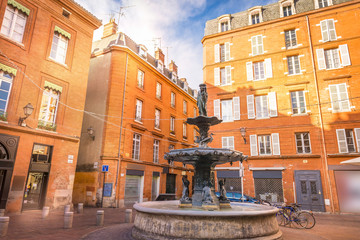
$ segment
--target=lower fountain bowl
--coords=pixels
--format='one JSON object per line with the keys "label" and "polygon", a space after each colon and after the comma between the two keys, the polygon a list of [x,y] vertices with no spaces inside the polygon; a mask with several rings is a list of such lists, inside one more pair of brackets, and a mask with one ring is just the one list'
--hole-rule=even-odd
{"label": "lower fountain bowl", "polygon": [[282,234],[279,228],[276,218],[277,208],[262,205],[247,203],[231,203],[231,208],[213,211],[208,211],[192,208],[188,209],[178,208],[179,201],[161,201],[157,202],[146,202],[133,205],[137,212],[135,218],[132,234],[133,238],[144,240],[154,239],[161,240],[170,240],[180,239],[184,240],[191,239],[248,239],[265,240],[282,239]]}

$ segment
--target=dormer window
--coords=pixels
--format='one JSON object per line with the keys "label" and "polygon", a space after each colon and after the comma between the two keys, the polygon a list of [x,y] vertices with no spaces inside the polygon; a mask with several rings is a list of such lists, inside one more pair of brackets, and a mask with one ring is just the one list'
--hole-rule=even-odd
{"label": "dormer window", "polygon": [[333,5],[332,0],[314,0],[315,5],[315,9],[326,7]]}
{"label": "dormer window", "polygon": [[256,6],[252,8],[251,7],[248,11],[249,15],[249,25],[252,25],[263,22],[262,11],[262,7],[260,6]]}
{"label": "dormer window", "polygon": [[175,72],[172,72],[171,79],[172,81],[176,83],[177,79],[177,76]]}
{"label": "dormer window", "polygon": [[161,60],[158,60],[157,67],[160,72],[163,73],[163,64]]}
{"label": "dormer window", "polygon": [[219,17],[218,18],[218,32],[224,32],[230,30],[231,30],[230,21],[230,14],[225,14],[227,15],[223,15]]}
{"label": "dormer window", "polygon": [[144,58],[148,57],[147,56],[147,48],[143,45],[139,45],[139,55]]}
{"label": "dormer window", "polygon": [[285,17],[290,16],[294,14],[295,14],[294,0],[281,0],[279,1],[280,13],[280,17]]}

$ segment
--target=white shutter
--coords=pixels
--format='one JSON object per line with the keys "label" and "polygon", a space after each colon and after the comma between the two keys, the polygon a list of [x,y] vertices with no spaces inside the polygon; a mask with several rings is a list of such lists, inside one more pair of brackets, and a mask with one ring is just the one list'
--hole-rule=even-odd
{"label": "white shutter", "polygon": [[332,19],[328,20],[327,21],[329,35],[329,37],[331,41],[336,40],[337,40],[337,37],[335,27],[334,20]]}
{"label": "white shutter", "polygon": [[270,113],[270,117],[277,117],[278,115],[277,110],[276,93],[277,92],[270,92],[268,93],[269,105]]}
{"label": "white shutter", "polygon": [[253,69],[252,62],[248,62],[246,63],[247,79],[248,81],[252,81],[253,79]]}
{"label": "white shutter", "polygon": [[228,140],[228,148],[232,150],[234,150],[234,137],[232,136],[233,137],[229,137]]}
{"label": "white shutter", "polygon": [[215,99],[214,102],[214,116],[215,116],[220,119],[221,118],[220,115],[221,117],[220,112],[220,101],[219,99]]}
{"label": "white shutter", "polygon": [[279,133],[272,133],[271,135],[272,139],[273,155],[280,155],[280,148]]}
{"label": "white shutter", "polygon": [[222,137],[222,148],[226,148],[224,149],[228,148],[228,140],[227,142],[228,138],[226,137]]}
{"label": "white shutter", "polygon": [[263,54],[263,39],[262,35],[258,35],[260,36],[257,36],[258,51],[258,54]]}
{"label": "white shutter", "polygon": [[347,66],[351,65],[351,64],[348,48],[347,44],[342,44],[344,45],[339,45],[340,54],[341,56],[342,66]]}
{"label": "white shutter", "polygon": [[271,58],[266,58],[265,61],[265,70],[266,78],[271,78],[273,77],[272,70],[272,65]]}
{"label": "white shutter", "polygon": [[231,84],[231,66],[226,66],[225,68],[226,80],[226,84]]}
{"label": "white shutter", "polygon": [[318,0],[314,0],[315,5],[315,9],[318,9],[319,7],[319,5]]}
{"label": "white shutter", "polygon": [[357,148],[357,152],[360,152],[360,128],[356,128],[354,129],[355,135]]}
{"label": "white shutter", "polygon": [[324,49],[316,49],[318,64],[318,66],[319,70],[326,69],[325,57],[324,53]]}
{"label": "white shutter", "polygon": [[256,135],[250,135],[250,150],[251,156],[256,156],[258,155],[257,144],[257,139]]}
{"label": "white shutter", "polygon": [[252,50],[252,54],[253,56],[258,55],[257,48],[256,40],[256,36],[255,36],[251,38]]}
{"label": "white shutter", "polygon": [[323,42],[325,42],[329,41],[329,34],[328,34],[329,32],[328,31],[327,20],[322,20],[324,21],[320,21],[321,30],[322,38]]}
{"label": "white shutter", "polygon": [[229,61],[230,59],[230,44],[231,43],[227,42],[225,44],[225,61]]}
{"label": "white shutter", "polygon": [[221,62],[220,61],[220,46],[219,44],[215,44],[214,49],[214,57],[215,63]]}
{"label": "white shutter", "polygon": [[255,118],[255,114],[254,99],[254,95],[247,95],[247,105],[248,119],[253,119]]}
{"label": "white shutter", "polygon": [[214,68],[214,85],[216,86],[220,85],[220,68]]}
{"label": "white shutter", "polygon": [[348,153],[348,151],[346,139],[345,129],[336,129],[337,140],[338,140],[339,153]]}
{"label": "white shutter", "polygon": [[233,106],[234,116],[234,120],[240,120],[240,98],[238,97],[233,97]]}

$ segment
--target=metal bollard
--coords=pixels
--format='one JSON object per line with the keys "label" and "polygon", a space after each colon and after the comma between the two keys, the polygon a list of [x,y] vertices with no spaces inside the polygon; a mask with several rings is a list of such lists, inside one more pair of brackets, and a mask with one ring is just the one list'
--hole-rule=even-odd
{"label": "metal bollard", "polygon": [[125,212],[125,223],[131,223],[132,221],[132,209],[126,209]]}
{"label": "metal bollard", "polygon": [[43,219],[47,217],[49,215],[49,211],[50,207],[43,207],[42,213],[42,217]]}
{"label": "metal bollard", "polygon": [[97,211],[96,220],[96,225],[99,226],[103,226],[104,222],[104,210],[99,210]]}
{"label": "metal bollard", "polygon": [[83,203],[78,203],[78,213],[81,214],[83,213]]}
{"label": "metal bollard", "polygon": [[66,212],[64,215],[64,227],[65,229],[69,229],[72,228],[73,220],[73,212]]}
{"label": "metal bollard", "polygon": [[9,217],[7,216],[5,217],[0,217],[0,235],[1,237],[6,236],[8,228],[9,221]]}
{"label": "metal bollard", "polygon": [[0,217],[3,216],[5,216],[5,209],[0,209]]}
{"label": "metal bollard", "polygon": [[66,212],[70,212],[70,205],[65,205],[64,208],[64,215]]}

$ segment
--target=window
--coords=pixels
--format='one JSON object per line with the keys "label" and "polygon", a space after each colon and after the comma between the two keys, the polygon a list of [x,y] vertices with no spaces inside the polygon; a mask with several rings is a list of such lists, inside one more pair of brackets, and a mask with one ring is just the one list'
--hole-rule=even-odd
{"label": "window", "polygon": [[320,22],[322,38],[323,43],[324,42],[337,40],[337,38],[334,21],[333,19],[328,19]]}
{"label": "window", "polygon": [[193,110],[194,114],[194,118],[198,117],[197,116],[197,110],[194,106]]}
{"label": "window", "polygon": [[184,121],[183,126],[183,138],[186,139],[187,137],[187,125]]}
{"label": "window", "polygon": [[175,107],[176,100],[176,96],[174,92],[171,92],[171,107]]}
{"label": "window", "polygon": [[346,84],[344,83],[341,84],[329,85],[329,89],[331,102],[332,108],[329,110],[332,110],[334,112],[343,112],[350,111],[350,102],[348,97],[347,88]]}
{"label": "window", "polygon": [[236,120],[240,120],[240,98],[238,97],[233,97],[235,98],[224,100],[222,100],[218,99],[214,100],[214,115],[219,118],[220,118],[225,122],[230,122]]}
{"label": "window", "polygon": [[254,79],[255,80],[261,80],[265,79],[265,72],[264,65],[264,61],[259,62],[253,63]]}
{"label": "window", "polygon": [[252,51],[252,55],[255,56],[261,54],[263,54],[264,53],[263,48],[263,39],[262,35],[256,35],[258,36],[253,36],[251,39]]}
{"label": "window", "polygon": [[158,129],[160,129],[160,119],[161,111],[157,109],[155,109],[155,125],[154,127]]}
{"label": "window", "polygon": [[260,14],[253,14],[252,16],[251,14],[252,24],[254,24],[260,23]]}
{"label": "window", "polygon": [[280,148],[279,133],[274,133],[270,134],[264,135],[250,135],[250,148],[251,156],[264,155],[280,155]]}
{"label": "window", "polygon": [[157,81],[156,88],[156,98],[161,99],[162,89],[162,85],[158,82]]}
{"label": "window", "polygon": [[137,99],[136,102],[136,109],[135,116],[135,120],[141,122],[142,120],[142,107],[143,103],[142,101]]}
{"label": "window", "polygon": [[257,96],[251,95],[247,95],[247,103],[248,119],[262,119],[272,117],[277,117],[277,110],[276,93],[274,92],[269,92],[268,95],[263,95]]}
{"label": "window", "polygon": [[[339,153],[343,153],[360,152],[360,128],[357,128],[353,129],[336,129],[337,141],[338,141]],[[355,145],[354,136],[354,132],[355,134],[356,143]],[[356,147],[357,144],[357,149]]]}
{"label": "window", "polygon": [[[46,82],[45,85],[44,89],[40,108],[39,121],[39,127],[46,126],[50,126],[54,127],[55,125],[56,117],[58,106],[59,99],[62,88],[50,83]],[[52,87],[55,86],[57,87]]]}
{"label": "window", "polygon": [[292,11],[291,6],[284,6],[283,9],[283,15],[284,17],[289,16],[293,15],[292,14]]}
{"label": "window", "polygon": [[348,47],[347,44],[342,44],[344,45],[339,45],[339,48],[335,49],[326,49],[328,50],[320,49],[316,49],[318,64],[318,66],[319,70],[326,69],[336,69],[342,67],[351,65],[351,64]]}
{"label": "window", "polygon": [[50,146],[42,145],[38,144],[34,144],[31,159],[31,161],[34,162],[50,163],[51,159],[52,147]]}
{"label": "window", "polygon": [[17,2],[13,1],[8,1],[8,5],[6,7],[4,17],[1,28],[1,33],[5,35],[11,39],[17,42],[22,43],[25,29],[28,15],[29,15],[30,11],[29,9]]}
{"label": "window", "polygon": [[157,65],[158,70],[162,73],[163,73],[163,65],[162,61],[158,60]]}
{"label": "window", "polygon": [[171,116],[170,119],[170,132],[171,134],[175,134],[175,117]]}
{"label": "window", "polygon": [[153,162],[155,163],[159,163],[159,145],[160,141],[158,140],[154,140],[153,149]]}
{"label": "window", "polygon": [[[0,63],[0,116],[2,116],[0,119],[5,120],[6,116],[7,108],[9,101],[13,79],[14,74],[16,74],[16,69],[11,68]],[[14,73],[11,74],[2,70],[3,69],[8,69]]]}
{"label": "window", "polygon": [[230,85],[232,84],[231,77],[231,66],[225,66],[227,67],[219,68],[214,68],[214,84],[217,85]]}
{"label": "window", "polygon": [[247,23],[250,25],[256,24],[262,22],[263,22],[262,13],[262,8],[261,6],[258,6],[248,9],[249,22]]}
{"label": "window", "polygon": [[144,58],[146,58],[147,54],[147,49],[144,45],[140,45],[139,48],[139,55]]}
{"label": "window", "polygon": [[265,80],[267,78],[272,78],[272,63],[271,58],[268,58],[263,61],[255,62],[248,62],[246,63],[247,79],[249,81]]}
{"label": "window", "polygon": [[310,135],[307,131],[306,133],[295,133],[296,145],[297,153],[300,154],[311,153]]}
{"label": "window", "polygon": [[70,34],[60,28],[56,26],[55,25],[55,29],[54,33],[53,38],[50,55],[50,58],[60,63],[65,64],[67,52],[68,42],[71,36]]}
{"label": "window", "polygon": [[183,101],[183,113],[186,114],[187,114],[187,102],[185,101]]}
{"label": "window", "polygon": [[221,32],[228,31],[229,29],[229,24],[226,20],[226,22],[221,22]]}
{"label": "window", "polygon": [[301,73],[300,66],[299,56],[297,55],[295,56],[293,56],[287,57],[288,69],[288,75],[292,75],[299,74]]}
{"label": "window", "polygon": [[144,88],[144,72],[140,70],[138,70],[137,82],[137,86],[142,89]]}
{"label": "window", "polygon": [[141,135],[137,134],[134,134],[133,137],[133,144],[132,159],[135,160],[139,160],[140,158],[140,147]]}
{"label": "window", "polygon": [[305,96],[305,92],[303,91],[293,91],[295,92],[291,92],[291,98],[292,110],[292,114],[303,114],[307,113],[306,107]]}
{"label": "window", "polygon": [[315,9],[321,8],[325,7],[333,5],[332,4],[332,0],[315,0]]}
{"label": "window", "polygon": [[234,150],[234,137],[232,136],[228,137],[222,137],[222,148],[233,150]]}
{"label": "window", "polygon": [[225,46],[226,45],[222,44],[220,46],[220,62],[224,62],[225,60]]}
{"label": "window", "polygon": [[297,45],[296,32],[294,29],[292,30],[285,31],[285,42],[286,48],[287,48],[295,47]]}
{"label": "window", "polygon": [[214,55],[215,61],[216,63],[221,62],[229,61],[230,59],[230,45],[232,45],[228,42],[227,42],[223,44],[215,44],[214,47],[214,51],[215,49]]}

